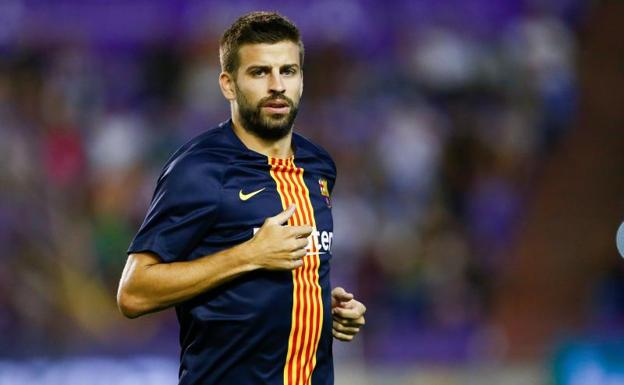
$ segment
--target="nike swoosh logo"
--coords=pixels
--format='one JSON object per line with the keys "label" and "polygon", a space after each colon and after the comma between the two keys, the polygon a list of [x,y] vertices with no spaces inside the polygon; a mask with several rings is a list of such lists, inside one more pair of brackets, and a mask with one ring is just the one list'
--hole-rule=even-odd
{"label": "nike swoosh logo", "polygon": [[243,193],[242,188],[239,192],[239,196],[240,200],[245,201],[246,201],[254,196],[259,193],[266,189],[267,188],[262,188],[262,189],[246,194]]}

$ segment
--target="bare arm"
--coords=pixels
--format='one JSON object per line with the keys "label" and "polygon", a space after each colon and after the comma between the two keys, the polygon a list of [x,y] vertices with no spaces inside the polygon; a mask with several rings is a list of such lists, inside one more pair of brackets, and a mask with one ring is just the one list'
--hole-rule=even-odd
{"label": "bare arm", "polygon": [[242,244],[215,254],[206,256],[196,260],[187,262],[162,263],[157,255],[149,253],[140,253],[130,254],[123,271],[117,294],[117,302],[122,313],[129,318],[134,318],[144,314],[160,310],[190,298],[200,293],[230,280],[246,272],[254,270],[254,266],[248,262],[248,248]]}
{"label": "bare arm", "polygon": [[234,247],[192,261],[182,262],[164,263],[153,253],[137,253],[129,255],[118,287],[117,300],[121,312],[130,319],[169,307],[218,286],[243,274],[258,269],[283,270],[292,270],[302,265],[302,258],[306,253],[307,238],[313,229],[309,226],[282,226],[292,215],[296,209],[294,205],[285,211],[273,217],[268,218],[252,239]]}

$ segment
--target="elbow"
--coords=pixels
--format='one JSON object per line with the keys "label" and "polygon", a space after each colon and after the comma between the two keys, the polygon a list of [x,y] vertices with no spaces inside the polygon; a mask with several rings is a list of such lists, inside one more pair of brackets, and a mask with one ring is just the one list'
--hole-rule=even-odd
{"label": "elbow", "polygon": [[133,319],[138,317],[149,312],[144,305],[144,301],[141,301],[141,299],[134,295],[128,292],[127,290],[120,286],[117,295],[117,305],[120,311],[126,318]]}
{"label": "elbow", "polygon": [[116,299],[119,310],[126,317],[132,319],[159,310],[159,303],[158,298],[154,296],[150,276],[145,274],[146,268],[156,263],[153,258],[139,254],[131,254],[129,257],[119,282]]}

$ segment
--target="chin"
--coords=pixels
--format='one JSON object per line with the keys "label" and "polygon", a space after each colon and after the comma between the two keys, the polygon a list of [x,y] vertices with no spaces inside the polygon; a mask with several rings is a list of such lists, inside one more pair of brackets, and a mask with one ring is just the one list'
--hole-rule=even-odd
{"label": "chin", "polygon": [[273,122],[279,121],[280,123],[287,120],[289,115],[288,113],[283,114],[279,113],[275,113],[271,114],[267,114],[263,116],[265,123],[269,123],[269,124]]}
{"label": "chin", "polygon": [[282,127],[287,123],[288,119],[288,115],[279,115],[275,116],[276,115],[268,117],[264,120],[265,126],[266,126],[270,128],[275,128],[277,129]]}

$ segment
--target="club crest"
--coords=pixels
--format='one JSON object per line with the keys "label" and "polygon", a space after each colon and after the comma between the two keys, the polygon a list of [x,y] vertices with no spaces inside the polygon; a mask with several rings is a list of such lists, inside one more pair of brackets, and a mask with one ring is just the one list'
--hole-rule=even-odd
{"label": "club crest", "polygon": [[327,180],[323,178],[320,178],[318,182],[319,182],[319,185],[321,194],[324,198],[327,205],[327,206],[331,208],[331,203]]}

